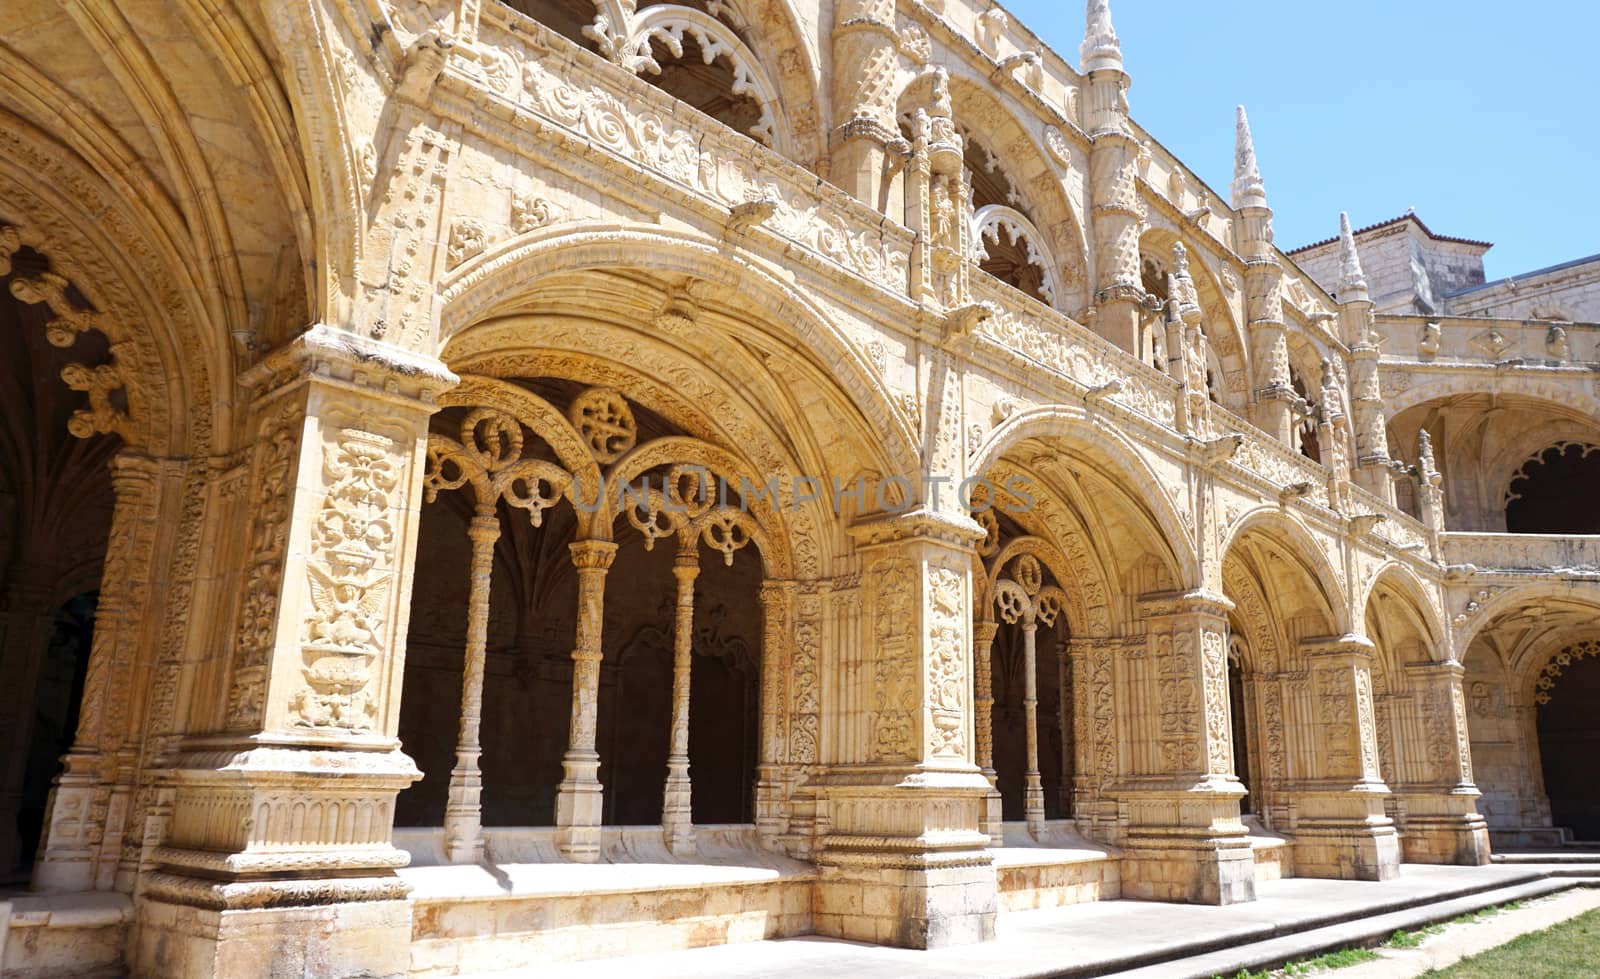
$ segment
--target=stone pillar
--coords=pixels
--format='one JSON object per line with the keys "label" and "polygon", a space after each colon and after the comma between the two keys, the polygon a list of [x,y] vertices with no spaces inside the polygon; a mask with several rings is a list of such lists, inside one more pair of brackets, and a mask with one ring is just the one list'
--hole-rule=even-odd
{"label": "stone pillar", "polygon": [[1380,774],[1376,716],[1370,672],[1372,643],[1357,635],[1333,639],[1307,640],[1303,649],[1311,664],[1309,689],[1302,691],[1312,702],[1300,705],[1300,715],[1308,721],[1306,758],[1313,762],[1309,775],[1288,788],[1295,804],[1295,868],[1298,876],[1385,881],[1398,875],[1400,855],[1397,835],[1384,805],[1390,793]]}
{"label": "stone pillar", "polygon": [[597,726],[605,579],[617,550],[615,542],[585,539],[569,545],[578,578],[578,603],[574,651],[573,685],[568,748],[563,759],[564,777],[557,792],[556,815],[559,848],[564,857],[582,862],[599,861],[604,791],[598,776]]}
{"label": "stone pillar", "polygon": [[674,656],[670,744],[663,805],[663,832],[668,850],[677,855],[692,855],[697,850],[692,820],[692,794],[689,759],[689,721],[691,686],[694,600],[694,585],[699,572],[698,538],[690,537],[687,541],[681,542],[673,570],[677,584],[674,630]]}
{"label": "stone pillar", "polygon": [[1356,482],[1392,506],[1395,502],[1387,440],[1387,420],[1378,377],[1379,352],[1374,324],[1375,314],[1347,215],[1341,213],[1341,276],[1336,289],[1341,337],[1350,350],[1349,396],[1353,399],[1352,420],[1355,444]]}
{"label": "stone pillar", "polygon": [[33,888],[42,891],[79,891],[110,888],[118,859],[126,797],[111,788],[113,761],[109,756],[127,738],[128,701],[127,674],[141,647],[141,638],[150,621],[150,583],[161,487],[157,463],[124,450],[111,464],[115,504],[75,738],[50,795]]}
{"label": "stone pillar", "polygon": [[150,854],[155,870],[143,875],[131,963],[134,976],[401,975],[407,970],[411,912],[406,886],[394,873],[409,857],[391,844],[394,798],[420,775],[396,737],[428,418],[455,378],[438,362],[328,326],[316,326],[245,375],[254,435],[249,525],[241,529],[243,588],[234,616],[222,695],[190,697],[190,732],[178,744],[167,775],[174,789],[166,841]]}
{"label": "stone pillar", "polygon": [[446,858],[453,863],[476,863],[484,857],[481,815],[482,778],[479,762],[482,753],[480,737],[494,551],[500,535],[500,524],[494,503],[478,503],[468,533],[471,544],[471,562],[467,638],[465,647],[456,764],[451,773],[444,821]]}
{"label": "stone pillar", "polygon": [[973,760],[974,720],[971,702],[972,547],[983,531],[968,518],[921,509],[851,528],[863,560],[864,648],[845,650],[854,684],[843,699],[861,706],[846,716],[835,763],[823,782],[832,819],[818,857],[819,876],[814,907],[816,931],[826,936],[913,948],[932,948],[993,939],[997,903],[996,877],[983,826],[985,799],[992,787]]}
{"label": "stone pillar", "polygon": [[903,156],[903,141],[896,117],[899,60],[894,0],[841,0],[836,6],[833,46],[834,101],[839,120],[832,133],[829,173],[832,182],[853,196],[898,221],[902,215],[889,213],[895,198],[900,170],[896,156]]}
{"label": "stone pillar", "polygon": [[[756,822],[759,835],[770,844],[790,830],[784,781],[784,762],[790,742],[786,735],[789,726],[788,673],[791,663],[798,669],[806,664],[796,663],[794,654],[796,597],[796,584],[791,581],[766,580],[760,590],[763,626],[760,674],[761,741],[755,797]],[[807,635],[814,640],[814,629]]]}
{"label": "stone pillar", "polygon": [[993,645],[998,629],[998,623],[993,621],[978,621],[974,627],[974,645],[976,762],[990,785],[990,791],[986,793],[983,825],[994,846],[1002,846],[1004,842],[1002,798],[997,787],[997,775],[993,761],[993,709],[995,701],[993,691],[992,658]]}
{"label": "stone pillar", "polygon": [[1456,662],[1413,664],[1405,668],[1421,715],[1420,727],[1424,743],[1420,755],[1421,778],[1396,787],[1396,794],[1402,797],[1407,819],[1400,844],[1406,862],[1472,865],[1488,864],[1490,851],[1486,820],[1478,813],[1476,801],[1481,794],[1474,784],[1463,685],[1464,668]]}
{"label": "stone pillar", "polygon": [[1142,595],[1140,612],[1148,627],[1148,646],[1120,664],[1127,693],[1129,746],[1127,768],[1115,791],[1127,825],[1120,841],[1124,849],[1123,891],[1124,897],[1208,904],[1228,904],[1254,900],[1254,862],[1238,806],[1245,790],[1234,775],[1229,726],[1226,652],[1228,600],[1219,595],[1196,591]]}

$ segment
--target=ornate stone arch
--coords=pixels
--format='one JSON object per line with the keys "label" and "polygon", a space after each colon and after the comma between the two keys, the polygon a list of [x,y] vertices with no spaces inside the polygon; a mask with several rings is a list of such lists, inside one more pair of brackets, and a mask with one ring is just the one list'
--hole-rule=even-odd
{"label": "ornate stone arch", "polygon": [[1167,271],[1174,244],[1182,242],[1188,251],[1190,273],[1195,283],[1202,310],[1202,330],[1222,375],[1215,379],[1219,402],[1229,410],[1242,415],[1252,397],[1250,349],[1219,279],[1211,266],[1212,256],[1210,250],[1171,229],[1158,227],[1147,230],[1140,240],[1141,264],[1152,263],[1163,271]]}
{"label": "ornate stone arch", "polygon": [[454,270],[441,284],[442,309],[439,338],[439,350],[459,331],[496,315],[496,311],[531,293],[542,279],[564,273],[623,268],[688,277],[749,297],[749,307],[763,310],[762,324],[787,338],[833,377],[867,425],[882,436],[882,451],[892,471],[915,472],[920,462],[917,428],[863,348],[810,298],[764,269],[728,253],[721,244],[690,233],[649,226],[579,225],[546,230],[509,240]]}
{"label": "ornate stone arch", "polygon": [[[1551,441],[1529,437],[1523,444],[1538,444],[1542,447],[1528,455],[1525,448],[1521,450],[1521,461],[1502,479],[1497,476],[1493,485],[1503,487],[1498,495],[1499,504],[1502,508],[1520,497],[1513,487],[1516,482],[1530,475],[1530,467],[1543,464],[1543,457],[1553,450],[1563,453],[1573,448],[1579,449],[1583,458],[1600,451],[1600,433],[1589,433],[1575,432],[1579,438],[1562,438]],[[1502,464],[1491,471],[1504,472],[1505,468]]]}
{"label": "ornate stone arch", "polygon": [[1449,634],[1437,597],[1437,589],[1430,587],[1411,567],[1391,558],[1361,584],[1355,621],[1364,622],[1371,609],[1376,593],[1380,586],[1389,588],[1408,601],[1415,611],[1418,619],[1414,624],[1418,632],[1432,647],[1429,651],[1436,661],[1454,657],[1448,647]]}
{"label": "ornate stone arch", "polygon": [[749,135],[792,159],[796,156],[791,130],[778,88],[754,53],[727,24],[705,12],[678,3],[647,6],[632,17],[624,45],[628,53],[624,65],[642,72],[658,75],[662,67],[651,54],[651,43],[658,41],[677,57],[683,57],[683,41],[686,36],[695,38],[706,65],[725,58],[734,76],[732,94],[752,98],[760,108],[760,119]]}
{"label": "ornate stone arch", "polygon": [[[1228,564],[1227,559],[1241,541],[1253,533],[1263,532],[1289,556],[1299,561],[1318,590],[1318,596],[1324,604],[1335,635],[1352,632],[1351,609],[1343,576],[1332,560],[1317,543],[1317,538],[1296,515],[1275,508],[1261,507],[1245,515],[1228,529],[1220,546],[1224,569]],[[1293,651],[1285,650],[1285,655],[1292,655]]]}
{"label": "ornate stone arch", "polygon": [[1042,234],[1025,215],[1015,209],[998,205],[988,205],[977,210],[973,218],[973,241],[979,249],[985,248],[986,243],[999,241],[1002,234],[1024,251],[1030,264],[1040,269],[1042,281],[1041,289],[1048,304],[1057,308],[1065,294],[1059,269]]}
{"label": "ornate stone arch", "polygon": [[1077,634],[1087,627],[1088,621],[1082,590],[1078,587],[1071,563],[1060,549],[1048,539],[1030,535],[1012,539],[1001,547],[994,556],[985,562],[987,566],[980,582],[977,597],[983,603],[977,613],[979,621],[994,621],[993,603],[996,584],[1002,571],[1015,558],[1026,554],[1035,558],[1050,572],[1067,597],[1065,612],[1069,634]]}
{"label": "ornate stone arch", "polygon": [[[970,138],[975,138],[1019,194],[1021,202],[1007,204],[1025,215],[1037,230],[1055,269],[1058,292],[1055,304],[1061,310],[1078,310],[1089,304],[1088,245],[1083,216],[1066,190],[1066,176],[1042,143],[1042,131],[1007,103],[997,98],[991,87],[954,72],[948,80],[955,121]],[[897,97],[897,115],[913,107],[915,93],[928,84],[928,73],[910,77]]]}
{"label": "ornate stone arch", "polygon": [[1060,440],[1099,463],[1117,477],[1127,498],[1144,510],[1171,552],[1180,587],[1201,583],[1200,560],[1189,529],[1163,484],[1127,439],[1095,421],[1084,409],[1063,405],[1051,405],[1019,412],[995,427],[981,445],[969,455],[967,472],[982,476],[1013,447],[1029,439]]}

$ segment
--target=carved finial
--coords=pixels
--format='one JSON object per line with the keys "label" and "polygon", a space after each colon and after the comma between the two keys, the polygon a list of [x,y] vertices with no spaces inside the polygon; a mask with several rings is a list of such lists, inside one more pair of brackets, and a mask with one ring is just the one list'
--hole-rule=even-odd
{"label": "carved finial", "polygon": [[1340,212],[1340,238],[1341,276],[1337,286],[1338,299],[1342,302],[1368,299],[1367,284],[1356,247],[1350,222],[1347,213]]}
{"label": "carved finial", "polygon": [[1176,304],[1180,316],[1188,312],[1198,312],[1200,307],[1198,293],[1190,271],[1186,245],[1179,241],[1173,244],[1173,270],[1169,277],[1169,297]]}
{"label": "carved finial", "polygon": [[1418,440],[1418,473],[1423,482],[1432,486],[1439,486],[1442,482],[1442,476],[1438,470],[1430,433],[1425,428],[1419,429]]}
{"label": "carved finial", "polygon": [[1245,108],[1240,104],[1236,110],[1236,147],[1234,176],[1231,189],[1233,207],[1238,208],[1267,206],[1265,187],[1259,170]]}
{"label": "carved finial", "polygon": [[1112,24],[1109,0],[1087,0],[1086,33],[1080,49],[1081,69],[1085,74],[1101,70],[1123,70],[1123,64],[1120,43]]}

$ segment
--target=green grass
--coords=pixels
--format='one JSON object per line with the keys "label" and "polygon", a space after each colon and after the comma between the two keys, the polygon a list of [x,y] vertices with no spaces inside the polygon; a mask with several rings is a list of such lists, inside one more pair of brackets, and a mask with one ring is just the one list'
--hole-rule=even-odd
{"label": "green grass", "polygon": [[[1291,962],[1276,970],[1271,969],[1260,971],[1241,970],[1231,977],[1215,976],[1212,979],[1273,979],[1280,974],[1295,977],[1306,976],[1371,961],[1382,956],[1370,948],[1361,947],[1345,949],[1310,959]],[[1413,931],[1397,930],[1378,947],[1403,949],[1416,948],[1427,938],[1438,934],[1450,925],[1480,922],[1504,912],[1521,908],[1524,904],[1521,900],[1488,907]],[[1458,977],[1453,971],[1432,972],[1427,975],[1454,979],[1498,979],[1502,975],[1518,979],[1523,973],[1491,971],[1479,973],[1464,973]],[[1571,976],[1592,974],[1592,972],[1564,971],[1526,973],[1530,979],[1567,979]]]}
{"label": "green grass", "polygon": [[1592,911],[1546,929],[1521,936],[1502,946],[1464,960],[1451,967],[1426,973],[1432,979],[1566,979],[1570,977],[1595,975],[1600,946],[1600,911]]}

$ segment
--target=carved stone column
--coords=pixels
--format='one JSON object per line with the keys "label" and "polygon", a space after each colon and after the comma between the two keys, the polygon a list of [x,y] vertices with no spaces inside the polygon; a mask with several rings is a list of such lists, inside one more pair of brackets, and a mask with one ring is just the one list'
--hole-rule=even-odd
{"label": "carved stone column", "polygon": [[1137,170],[1141,148],[1132,128],[1126,94],[1131,80],[1123,67],[1119,42],[1112,27],[1107,3],[1091,3],[1085,40],[1082,46],[1084,126],[1092,141],[1089,155],[1091,212],[1090,228],[1095,274],[1093,330],[1138,357],[1141,353],[1140,312],[1145,292],[1141,280],[1139,244],[1146,213],[1139,194]]}
{"label": "carved stone column", "polygon": [[171,764],[172,808],[166,840],[150,854],[156,869],[143,876],[132,965],[135,975],[221,976],[298,974],[314,969],[334,974],[399,975],[407,971],[411,913],[406,886],[394,873],[409,857],[391,844],[394,797],[420,775],[396,737],[428,417],[455,378],[435,361],[331,327],[316,326],[257,367],[243,380],[257,393],[249,412],[254,436],[248,524],[235,533],[242,586],[216,691],[195,691],[187,700],[189,732],[178,744]]}
{"label": "carved stone column", "polygon": [[922,509],[852,528],[863,559],[864,648],[843,650],[850,679],[841,695],[846,703],[861,705],[844,718],[832,768],[823,784],[832,820],[820,854],[815,916],[817,932],[828,936],[915,948],[931,948],[992,939],[996,909],[996,878],[983,827],[985,798],[992,788],[973,760],[974,720],[971,700],[972,546],[983,532],[972,520]]}
{"label": "carved stone column", "polygon": [[[760,590],[763,626],[760,673],[760,702],[761,740],[755,797],[756,826],[762,838],[770,843],[790,830],[785,789],[784,762],[792,742],[785,736],[791,724],[789,690],[802,685],[798,677],[792,686],[787,671],[807,668],[814,701],[815,662],[797,662],[792,650],[795,642],[796,583],[790,581],[766,580]],[[808,640],[814,643],[815,628],[808,627]]]}
{"label": "carved stone column", "polygon": [[118,688],[126,682],[126,671],[136,657],[149,611],[151,566],[160,493],[159,465],[149,459],[123,450],[112,463],[112,483],[116,501],[75,738],[47,804],[45,832],[33,881],[34,889],[45,891],[77,891],[108,887],[118,859],[126,798],[114,804],[110,785],[112,762],[108,755],[126,736],[129,690]]}
{"label": "carved stone column", "polygon": [[674,657],[670,745],[663,804],[663,832],[668,850],[679,855],[692,855],[697,851],[692,819],[692,793],[689,758],[689,730],[693,640],[694,584],[699,573],[698,538],[691,538],[680,545],[673,570],[677,585],[674,631]]}
{"label": "carved stone column", "polygon": [[1033,555],[1021,555],[1010,570],[1016,579],[1002,578],[996,582],[995,597],[1002,616],[1009,623],[1021,625],[1024,641],[1024,712],[1026,755],[1024,806],[1025,818],[1030,834],[1036,837],[1042,832],[1045,819],[1044,797],[1038,755],[1037,631],[1039,624],[1053,625],[1065,601],[1065,596],[1058,587],[1044,585],[1042,567]]}
{"label": "carved stone column", "polygon": [[976,762],[991,787],[985,798],[984,830],[988,833],[994,846],[1003,846],[1003,802],[997,787],[997,775],[993,760],[993,710],[995,699],[993,694],[992,661],[993,644],[998,630],[998,623],[993,621],[977,621],[974,626],[974,645]]}
{"label": "carved stone column", "polygon": [[1126,817],[1123,893],[1128,897],[1209,904],[1230,904],[1254,899],[1254,862],[1238,807],[1245,790],[1233,773],[1226,663],[1228,601],[1220,595],[1196,591],[1142,595],[1140,612],[1148,628],[1148,647],[1119,663],[1128,707],[1129,766],[1115,792]]}
{"label": "carved stone column", "polygon": [[834,104],[839,115],[831,138],[829,175],[834,183],[851,195],[886,214],[895,197],[895,183],[900,169],[890,166],[890,145],[902,141],[895,116],[899,57],[896,41],[895,6],[892,0],[842,0],[836,6],[833,45]]}
{"label": "carved stone column", "polygon": [[569,544],[578,579],[578,604],[574,652],[573,687],[568,748],[563,759],[564,777],[558,790],[556,809],[559,846],[564,857],[583,862],[596,862],[599,858],[604,789],[598,779],[599,757],[596,746],[605,578],[617,551],[615,542],[586,539]]}
{"label": "carved stone column", "polygon": [[481,812],[482,779],[479,764],[482,752],[480,737],[494,551],[500,535],[500,522],[493,502],[477,504],[468,532],[471,545],[471,562],[467,634],[464,658],[456,764],[451,773],[444,821],[446,858],[453,863],[476,863],[484,857]]}
{"label": "carved stone column", "polygon": [[1475,865],[1488,864],[1490,853],[1487,822],[1477,811],[1477,800],[1481,793],[1474,784],[1463,685],[1464,668],[1456,662],[1413,664],[1405,667],[1420,714],[1423,743],[1418,752],[1422,778],[1395,786],[1395,791],[1405,802],[1406,822],[1401,844],[1406,862]]}
{"label": "carved stone column", "polygon": [[1309,720],[1309,750],[1300,754],[1314,766],[1288,790],[1295,806],[1295,868],[1298,876],[1385,881],[1398,875],[1400,854],[1397,835],[1384,805],[1390,791],[1380,775],[1376,717],[1370,673],[1371,643],[1358,635],[1304,642],[1304,650],[1311,663],[1309,686],[1301,695],[1311,699],[1296,712]]}

